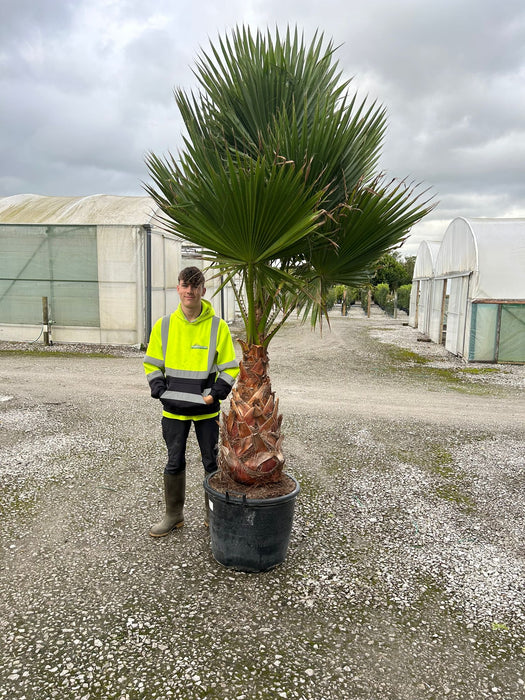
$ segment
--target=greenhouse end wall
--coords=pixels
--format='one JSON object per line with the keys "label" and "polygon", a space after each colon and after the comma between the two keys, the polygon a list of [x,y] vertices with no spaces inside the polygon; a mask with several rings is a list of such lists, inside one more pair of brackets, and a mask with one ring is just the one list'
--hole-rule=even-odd
{"label": "greenhouse end wall", "polygon": [[94,328],[100,326],[98,273],[97,227],[68,225],[53,226],[37,225],[2,225],[0,229],[2,257],[0,287],[0,337],[9,340],[36,340],[42,331],[43,311],[43,299],[47,299],[52,319],[64,326]]}
{"label": "greenhouse end wall", "polygon": [[[145,342],[147,296],[151,293],[152,307],[162,307],[161,315],[173,304],[176,296],[176,278],[181,259],[181,244],[175,237],[143,226],[97,225],[4,225],[0,227],[2,254],[2,273],[0,281],[0,340],[25,342],[41,342],[43,327],[43,298],[48,299],[51,336],[53,342],[133,345]],[[150,291],[146,290],[146,238],[149,230],[151,236],[152,266],[152,283]]]}

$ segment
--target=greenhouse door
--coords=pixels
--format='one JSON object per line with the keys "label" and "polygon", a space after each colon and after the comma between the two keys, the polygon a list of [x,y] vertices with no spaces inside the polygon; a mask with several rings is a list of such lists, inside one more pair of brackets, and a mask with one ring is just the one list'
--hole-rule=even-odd
{"label": "greenhouse door", "polygon": [[429,317],[428,333],[432,341],[436,343],[441,343],[442,335],[443,311],[443,300],[446,289],[446,280],[440,279],[436,279],[432,290],[431,299],[431,309]]}
{"label": "greenhouse door", "polygon": [[419,279],[412,284],[409,308],[409,323],[412,327],[417,328],[419,320],[420,298],[421,296],[420,283]]}
{"label": "greenhouse door", "polygon": [[432,308],[433,280],[427,279],[422,281],[421,286],[421,293],[419,313],[419,322],[418,326],[424,334],[430,335],[431,320]]}
{"label": "greenhouse door", "polygon": [[464,355],[464,344],[467,300],[469,276],[462,276],[450,279],[447,286],[449,290],[446,317],[446,335],[444,339],[446,349],[456,355]]}
{"label": "greenhouse door", "polygon": [[450,280],[444,279],[443,281],[443,285],[441,303],[441,316],[439,340],[438,342],[444,345],[446,345],[447,334],[448,330],[448,311],[449,299],[448,288]]}

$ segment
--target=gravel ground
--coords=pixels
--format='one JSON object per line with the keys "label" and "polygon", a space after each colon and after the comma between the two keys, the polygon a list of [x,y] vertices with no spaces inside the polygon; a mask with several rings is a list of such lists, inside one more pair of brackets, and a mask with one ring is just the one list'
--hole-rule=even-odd
{"label": "gravel ground", "polygon": [[161,440],[159,407],[149,397],[138,348],[74,347],[82,355],[70,356],[66,345],[30,354],[17,344],[0,343],[0,510],[2,517],[0,560],[0,698],[96,700],[181,699],[386,699],[407,700],[525,698],[525,523],[524,366],[465,365],[436,345],[418,341],[418,332],[374,309],[371,319],[354,307],[346,318],[335,314],[321,335],[291,322],[270,345],[272,385],[281,399],[288,471],[302,483],[288,556],[279,568],[262,574],[244,574],[223,568],[213,560],[203,519],[202,469],[193,432],[190,441],[186,526],[167,538],[153,541],[146,533],[160,513],[164,447]]}

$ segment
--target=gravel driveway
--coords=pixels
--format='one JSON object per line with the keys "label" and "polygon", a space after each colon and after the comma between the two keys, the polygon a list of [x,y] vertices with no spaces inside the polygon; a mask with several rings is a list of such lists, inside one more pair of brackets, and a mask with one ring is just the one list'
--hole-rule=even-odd
{"label": "gravel driveway", "polygon": [[146,532],[160,514],[164,447],[160,438],[160,408],[149,396],[138,350],[111,348],[117,356],[68,355],[58,345],[43,353],[23,354],[15,344],[0,343],[0,509],[2,520],[0,563],[0,698],[27,700],[251,699],[352,700],[511,699],[525,697],[525,440],[525,367],[464,365],[438,346],[418,341],[418,332],[376,310],[369,320],[358,307],[345,317],[335,314],[322,335],[290,322],[270,345],[272,387],[280,397],[288,469],[302,484],[286,563],[271,572],[254,575],[225,570],[213,560],[203,519],[202,469],[191,433],[186,527],[166,538],[153,541]]}

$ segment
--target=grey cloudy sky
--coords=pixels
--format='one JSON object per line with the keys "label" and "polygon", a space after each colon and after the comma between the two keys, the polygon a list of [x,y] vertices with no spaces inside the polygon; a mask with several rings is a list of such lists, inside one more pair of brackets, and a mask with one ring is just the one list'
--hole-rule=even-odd
{"label": "grey cloudy sky", "polygon": [[0,33],[0,196],[25,193],[52,195],[144,194],[141,183],[148,178],[143,158],[148,151],[164,154],[180,147],[182,126],[173,98],[173,87],[194,87],[191,68],[200,49],[239,23],[257,28],[297,26],[309,41],[317,28],[340,47],[336,55],[346,77],[353,77],[351,88],[387,107],[388,128],[380,166],[390,175],[420,181],[431,187],[440,205],[414,230],[406,254],[414,253],[421,238],[437,239],[455,216],[525,217],[525,2],[519,0],[370,0],[365,3],[347,0],[206,0],[189,2],[177,0],[1,0]]}

